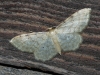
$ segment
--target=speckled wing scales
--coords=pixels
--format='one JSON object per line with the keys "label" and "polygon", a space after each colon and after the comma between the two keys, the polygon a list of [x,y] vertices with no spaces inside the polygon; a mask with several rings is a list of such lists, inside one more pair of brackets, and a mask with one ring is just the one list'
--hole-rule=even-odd
{"label": "speckled wing scales", "polygon": [[82,43],[82,38],[80,34],[78,33],[81,32],[88,24],[88,23],[90,16],[91,9],[90,8],[86,8],[81,10],[80,10],[72,15],[63,22],[54,30],[57,36],[58,41],[63,51],[67,51],[76,50],[78,47],[79,49],[79,44]]}
{"label": "speckled wing scales", "polygon": [[33,52],[35,56],[36,59],[38,60],[42,60],[43,61],[51,59],[51,58],[57,54],[57,51],[55,49],[54,44],[51,38],[47,35],[49,33],[47,32],[36,32],[38,33],[33,32],[35,33],[24,34],[17,36],[12,39],[11,40],[10,42],[17,48],[22,51],[29,52]]}
{"label": "speckled wing scales", "polygon": [[[11,40],[10,42],[16,47],[22,51],[33,52],[36,50],[38,50],[38,49],[43,42],[46,42],[43,40],[44,38],[47,39],[46,35],[44,34],[44,36],[43,35],[41,37],[41,34],[42,34],[44,33],[29,33],[30,34],[24,34],[17,36],[12,39]],[[41,42],[39,42],[40,40]],[[38,40],[38,41],[37,42],[37,40]],[[41,41],[41,40],[42,40],[43,41]]]}
{"label": "speckled wing scales", "polygon": [[[58,53],[55,47],[53,40],[52,41],[51,37],[48,36],[49,33],[48,32],[46,33],[47,35],[46,37],[48,38],[44,40],[46,41],[42,44],[41,45],[41,46],[38,50],[34,52],[35,57],[37,60],[41,60],[44,61],[49,60],[53,57]],[[43,35],[44,35],[44,34],[43,33]],[[37,39],[37,41],[38,41],[38,40]]]}
{"label": "speckled wing scales", "polygon": [[62,50],[65,51],[73,51],[77,49],[78,47],[79,49],[79,46],[82,42],[82,37],[77,33],[65,33],[67,32],[59,33],[59,32],[55,34],[57,34],[57,38]]}
{"label": "speckled wing scales", "polygon": [[81,32],[88,24],[90,16],[91,8],[85,8],[83,9],[82,9],[72,15],[64,21],[59,25],[56,27],[55,31],[60,32],[65,32],[70,33],[77,32]]}

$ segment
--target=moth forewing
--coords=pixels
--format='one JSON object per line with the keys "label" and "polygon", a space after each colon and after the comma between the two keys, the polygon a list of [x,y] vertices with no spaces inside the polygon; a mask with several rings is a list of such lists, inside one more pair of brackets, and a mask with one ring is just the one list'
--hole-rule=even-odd
{"label": "moth forewing", "polygon": [[91,8],[86,8],[82,9],[78,11],[66,19],[56,27],[55,31],[58,32],[65,32],[70,33],[77,32],[81,32],[88,24],[90,17]]}

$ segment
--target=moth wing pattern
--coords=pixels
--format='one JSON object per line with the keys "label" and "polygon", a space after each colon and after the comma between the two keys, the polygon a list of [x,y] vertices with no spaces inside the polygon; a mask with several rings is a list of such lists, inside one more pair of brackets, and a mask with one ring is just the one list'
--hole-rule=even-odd
{"label": "moth wing pattern", "polygon": [[90,16],[91,8],[86,8],[82,9],[72,15],[59,25],[58,25],[56,29],[54,30],[57,36],[58,41],[63,51],[68,51],[77,50],[75,49],[79,48],[79,46],[82,42],[82,38],[80,34],[78,33],[81,32],[88,24],[88,23]]}
{"label": "moth wing pattern", "polygon": [[[35,58],[38,60],[47,61],[45,60],[50,60],[52,58],[58,53],[56,49],[53,41],[52,38],[47,35],[47,37],[46,35],[47,39],[45,39],[45,41],[38,50],[34,52]],[[48,31],[47,34],[49,34]]]}
{"label": "moth wing pattern", "polygon": [[65,32],[70,33],[77,32],[81,32],[88,24],[90,16],[91,8],[86,8],[82,9],[78,11],[65,20],[56,27],[55,31],[58,32]]}
{"label": "moth wing pattern", "polygon": [[48,36],[47,35],[48,32],[36,32],[38,33],[34,33],[24,34],[14,37],[10,42],[17,48],[22,51],[29,52],[35,53],[34,54],[36,59],[38,60],[42,60],[43,61],[51,59],[51,58],[57,54],[57,51],[55,49],[54,44],[50,37]]}
{"label": "moth wing pattern", "polygon": [[82,39],[81,35],[80,35],[77,33],[59,33],[58,31],[57,36],[57,38],[62,50],[65,51],[73,51],[77,49],[78,47],[79,49],[79,45],[82,43]]}

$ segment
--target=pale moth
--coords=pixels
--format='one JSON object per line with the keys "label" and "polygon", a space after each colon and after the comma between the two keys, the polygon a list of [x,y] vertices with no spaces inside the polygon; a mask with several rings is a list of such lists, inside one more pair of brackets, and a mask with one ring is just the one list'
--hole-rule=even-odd
{"label": "pale moth", "polygon": [[22,51],[29,52],[30,52],[34,53],[35,59],[43,61],[49,60],[54,57],[57,53],[61,54],[61,50],[64,51],[75,51],[78,47],[79,49],[79,46],[82,42],[82,38],[80,34],[78,33],[82,32],[82,31],[88,24],[90,16],[91,8],[85,8],[83,9],[82,9],[78,11],[72,15],[64,21],[54,29],[51,30],[47,32],[36,32],[25,34],[20,35],[15,37],[10,40],[11,44],[15,46],[17,48]]}

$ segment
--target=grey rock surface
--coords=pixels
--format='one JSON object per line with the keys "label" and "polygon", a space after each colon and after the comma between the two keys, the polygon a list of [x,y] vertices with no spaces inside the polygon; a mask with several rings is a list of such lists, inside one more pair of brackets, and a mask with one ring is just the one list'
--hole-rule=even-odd
{"label": "grey rock surface", "polygon": [[50,75],[52,74],[48,74],[40,72],[30,70],[24,69],[19,69],[10,67],[2,66],[0,64],[0,75]]}

